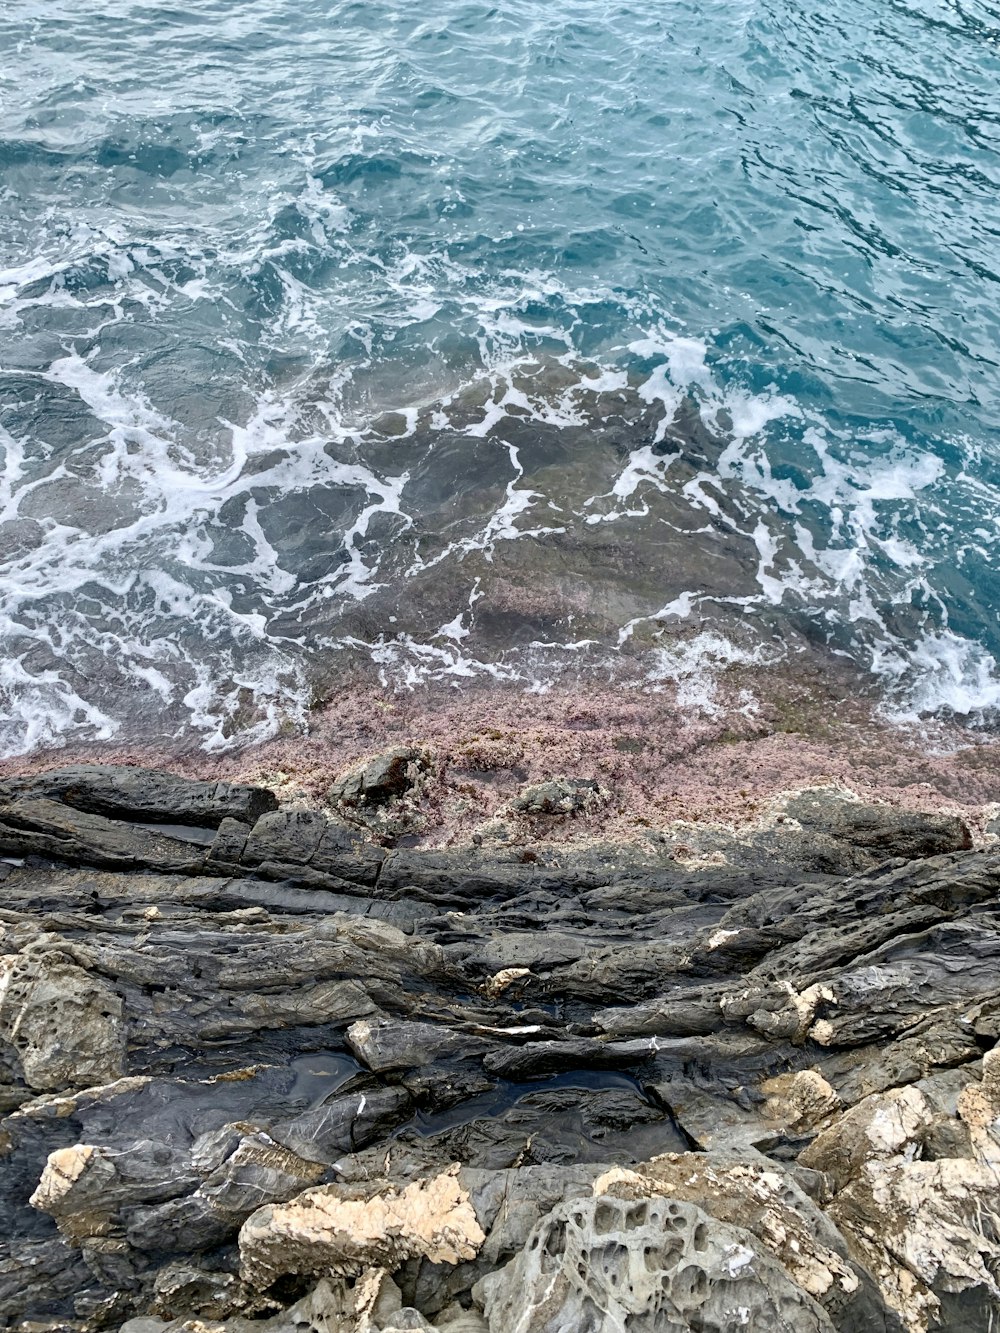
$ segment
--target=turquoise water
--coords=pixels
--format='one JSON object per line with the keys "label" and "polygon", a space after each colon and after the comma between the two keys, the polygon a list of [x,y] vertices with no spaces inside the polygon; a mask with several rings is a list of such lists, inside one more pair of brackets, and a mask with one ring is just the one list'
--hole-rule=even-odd
{"label": "turquoise water", "polygon": [[218,748],[303,722],[310,700],[349,663],[367,662],[390,683],[494,677],[542,688],[566,669],[609,672],[624,657],[650,684],[691,682],[700,667],[832,651],[901,716],[945,710],[982,718],[1000,702],[997,529],[1000,494],[1000,10],[984,3],[757,2],[392,5],[300,2],[76,5],[0,0],[0,455],[0,753],[135,733],[172,736]]}

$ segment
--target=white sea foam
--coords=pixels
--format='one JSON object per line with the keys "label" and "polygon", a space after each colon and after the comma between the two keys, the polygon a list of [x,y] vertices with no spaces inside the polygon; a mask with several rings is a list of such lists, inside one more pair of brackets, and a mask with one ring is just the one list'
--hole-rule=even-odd
{"label": "white sea foam", "polygon": [[[72,351],[50,362],[39,383],[77,399],[98,431],[48,459],[32,436],[1,433],[0,523],[31,515],[36,537],[0,559],[0,635],[8,649],[0,690],[8,705],[0,749],[12,753],[77,737],[109,738],[121,724],[105,690],[90,695],[88,677],[105,657],[177,734],[190,727],[214,750],[304,723],[312,654],[343,649],[367,654],[388,684],[483,677],[546,689],[564,657],[596,648],[567,621],[565,643],[539,640],[499,659],[481,646],[475,609],[482,569],[512,544],[572,537],[577,529],[658,519],[664,496],[687,503],[697,533],[726,532],[756,553],[755,587],[710,602],[694,585],[649,613],[624,619],[605,649],[634,651],[641,625],[656,639],[647,684],[674,683],[682,703],[709,713],[720,708],[719,681],[729,665],[770,665],[774,650],[739,647],[711,629],[675,643],[676,628],[726,607],[752,628],[756,614],[808,614],[844,650],[886,682],[899,717],[945,708],[968,714],[1000,707],[1000,672],[987,650],[951,632],[935,587],[946,514],[937,497],[946,466],[934,452],[882,432],[856,443],[773,386],[755,393],[717,371],[707,342],[651,320],[628,341],[582,358],[574,340],[581,313],[619,299],[609,288],[573,288],[553,274],[508,270],[459,317],[476,321],[479,368],[436,361],[386,402],[380,381],[393,338],[426,326],[427,352],[455,314],[441,306],[442,286],[458,291],[467,277],[447,253],[398,252],[384,260],[357,246],[348,206],[320,180],[313,146],[304,145],[301,186],[273,191],[262,214],[214,263],[167,236],[140,245],[122,229],[77,228],[60,251],[0,274],[0,317],[15,327],[29,309],[66,307],[89,318],[91,338],[123,324],[125,307],[214,309],[227,300],[217,266],[278,284],[266,336],[301,359],[285,383],[265,376],[252,408],[197,433],[147,395],[128,365],[110,371],[98,356]],[[584,434],[594,428],[597,402],[639,402],[651,420],[599,494],[570,499],[570,466],[539,473],[518,425]],[[485,490],[491,499],[430,548],[410,486],[441,438],[457,431],[504,462]],[[338,612],[392,588],[403,600],[407,581],[439,576],[457,584],[450,620],[421,632],[413,623],[375,635],[336,631]],[[343,517],[302,521],[334,523],[341,553],[303,579],[294,549],[270,513],[279,498],[344,496]],[[320,258],[350,267],[376,264],[395,301],[391,338],[343,290],[310,281],[308,265]],[[713,444],[699,471],[695,454],[672,446],[693,411]],[[967,469],[946,479],[985,514],[998,498]],[[111,288],[70,292],[65,276],[98,260]],[[916,635],[897,634],[891,615],[897,603],[921,608]],[[331,327],[350,337],[358,355],[329,368]],[[250,372],[252,347],[235,331],[217,344]],[[290,208],[304,220],[303,235],[279,235],[277,219]],[[398,463],[390,465],[379,418],[391,412]],[[993,533],[978,525],[979,556],[992,547]],[[797,471],[781,464],[795,442]]]}

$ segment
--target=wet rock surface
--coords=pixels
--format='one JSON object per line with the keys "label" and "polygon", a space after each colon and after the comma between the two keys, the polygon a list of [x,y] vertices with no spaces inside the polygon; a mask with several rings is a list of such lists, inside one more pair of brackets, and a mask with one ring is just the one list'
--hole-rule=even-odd
{"label": "wet rock surface", "polygon": [[971,850],[963,825],[804,792],[787,806],[787,823],[733,842],[721,859],[687,866],[664,844],[519,850],[391,848],[339,812],[284,808],[264,789],[192,782],[136,769],[78,768],[0,783],[0,1279],[0,1323],[20,1329],[154,1333],[200,1325],[217,1333],[421,1329],[467,1333],[587,1329],[990,1330],[1000,1305],[1000,852]]}

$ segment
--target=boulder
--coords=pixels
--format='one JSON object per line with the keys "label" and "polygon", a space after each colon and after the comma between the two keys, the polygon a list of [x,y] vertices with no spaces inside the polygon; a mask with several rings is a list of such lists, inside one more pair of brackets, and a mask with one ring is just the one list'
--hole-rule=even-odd
{"label": "boulder", "polygon": [[571,778],[559,778],[525,787],[511,803],[511,810],[515,813],[532,816],[576,816],[604,804],[609,797],[597,781]]}
{"label": "boulder", "polygon": [[359,1275],[372,1267],[394,1271],[408,1259],[421,1258],[436,1264],[454,1264],[474,1258],[485,1238],[467,1191],[460,1183],[456,1166],[432,1178],[419,1180],[402,1187],[385,1181],[365,1186],[327,1185],[308,1190],[289,1203],[265,1207],[253,1214],[241,1228],[239,1239],[242,1277],[254,1286],[262,1289],[284,1274],[330,1274]]}
{"label": "boulder", "polygon": [[379,806],[401,797],[411,790],[428,767],[428,759],[425,753],[413,747],[394,747],[371,758],[337,780],[330,788],[328,798],[332,804],[342,804],[346,806]]}
{"label": "boulder", "polygon": [[12,1046],[28,1086],[41,1091],[83,1087],[116,1079],[125,1073],[126,1029],[121,998],[102,979],[68,961],[56,949],[48,953],[40,951],[0,957],[0,1040]]}
{"label": "boulder", "polygon": [[972,848],[972,839],[968,826],[956,816],[902,810],[891,806],[865,803],[851,798],[847,793],[831,788],[804,790],[785,803],[784,810],[806,830],[827,836],[867,853],[875,860],[886,860],[897,857],[911,860]]}
{"label": "boulder", "polygon": [[749,1231],[717,1221],[696,1205],[658,1196],[631,1201],[604,1195],[557,1206],[535,1227],[523,1251],[502,1270],[483,1279],[476,1289],[492,1333],[579,1333],[586,1329],[608,1333],[644,1330],[659,1333],[688,1333],[693,1327],[708,1333],[727,1333],[741,1327],[777,1333],[832,1333],[835,1327],[821,1306],[800,1287]]}

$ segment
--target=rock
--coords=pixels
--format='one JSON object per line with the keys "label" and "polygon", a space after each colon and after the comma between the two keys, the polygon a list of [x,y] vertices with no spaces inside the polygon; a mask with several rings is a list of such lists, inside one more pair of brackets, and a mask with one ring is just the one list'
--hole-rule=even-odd
{"label": "rock", "polygon": [[81,765],[58,769],[33,777],[0,779],[0,804],[7,804],[21,797],[42,797],[84,811],[116,820],[189,825],[216,828],[227,818],[252,825],[261,815],[278,807],[277,797],[265,788],[219,782],[205,782],[188,779],[159,770],[98,765]]}
{"label": "rock", "polygon": [[826,1173],[836,1190],[842,1189],[869,1162],[917,1152],[934,1118],[925,1096],[916,1087],[903,1087],[879,1096],[870,1096],[851,1108],[829,1128],[821,1132],[797,1158],[804,1166]]}
{"label": "rock", "polygon": [[284,1274],[359,1273],[374,1267],[393,1271],[408,1259],[423,1258],[433,1263],[454,1264],[474,1257],[485,1239],[468,1194],[459,1182],[457,1166],[428,1180],[421,1180],[401,1188],[384,1181],[366,1188],[330,1185],[307,1191],[288,1204],[263,1208],[249,1218],[239,1233],[241,1271],[244,1279],[260,1289]]}
{"label": "rock", "polygon": [[596,781],[567,778],[560,778],[525,787],[511,803],[511,810],[517,813],[532,816],[576,816],[598,807],[606,802],[608,795]]}
{"label": "rock", "polygon": [[475,1036],[457,1033],[433,1024],[364,1019],[352,1024],[346,1032],[347,1043],[359,1061],[375,1072],[416,1068],[446,1056],[457,1058],[488,1051],[489,1043]]}
{"label": "rock", "polygon": [[503,1270],[482,1280],[477,1289],[492,1333],[579,1333],[584,1329],[612,1331],[646,1327],[667,1333],[687,1333],[693,1326],[710,1333],[742,1327],[785,1333],[830,1333],[835,1327],[823,1310],[748,1231],[716,1221],[696,1205],[665,1198],[647,1198],[632,1202],[606,1196],[556,1206],[534,1229],[524,1250]]}
{"label": "rock", "polygon": [[411,790],[428,767],[428,759],[425,753],[413,747],[395,747],[375,756],[336,781],[329,790],[328,798],[332,804],[342,804],[346,806],[369,805],[383,805],[404,795]]}
{"label": "rock", "polygon": [[757,1154],[718,1154],[710,1158],[702,1154],[668,1154],[633,1169],[614,1168],[594,1182],[594,1195],[610,1194],[624,1200],[667,1198],[696,1204],[717,1221],[748,1231],[775,1258],[790,1279],[824,1308],[835,1329],[871,1333],[899,1333],[902,1326],[894,1311],[888,1308],[870,1274],[854,1261],[843,1237],[792,1177],[784,1170]]}
{"label": "rock", "polygon": [[235,1274],[224,1271],[213,1271],[181,1261],[167,1264],[158,1271],[154,1283],[154,1294],[151,1308],[155,1315],[168,1321],[174,1317],[189,1318],[193,1315],[201,1319],[222,1319],[245,1310],[252,1301],[252,1295]]}
{"label": "rock", "polygon": [[53,1216],[63,1234],[78,1241],[108,1235],[121,1205],[160,1200],[184,1193],[199,1182],[182,1152],[146,1140],[131,1145],[129,1150],[110,1151],[104,1147],[87,1144],[78,1144],[50,1153],[38,1184],[29,1201],[32,1206]]}
{"label": "rock", "polygon": [[0,1039],[14,1048],[27,1085],[38,1090],[55,1090],[107,1082],[125,1072],[126,1032],[121,998],[98,977],[63,959],[56,948],[51,953],[38,952],[0,957]]}
{"label": "rock", "polygon": [[206,862],[207,850],[205,845],[143,828],[133,823],[127,823],[70,807],[43,797],[25,796],[0,806],[0,854],[49,856],[64,861],[129,869],[147,866],[187,873],[197,873]]}
{"label": "rock", "polygon": [[[506,1273],[491,1321],[543,1317],[542,1268],[552,1280],[554,1328],[598,1307],[640,1329],[658,1320],[710,1325],[729,1287],[760,1327],[835,1327],[842,1333],[947,1327],[986,1333],[994,1320],[1000,1107],[1000,852],[964,850],[885,862],[877,837],[841,823],[837,836],[791,816],[755,840],[730,833],[729,867],[708,856],[681,865],[655,837],[635,847],[569,842],[551,814],[512,821],[513,844],[384,851],[378,845],[415,806],[414,791],[342,808],[344,817],[203,792],[138,798],[116,776],[1,787],[0,834],[28,863],[0,865],[0,1322],[39,1333],[98,1333],[136,1319],[176,1333],[208,1320],[210,1333],[382,1332],[410,1327],[483,1333],[478,1283]],[[672,1202],[682,1213],[660,1215],[643,1283],[674,1305],[625,1310],[633,1252],[620,1214],[597,1236],[594,1187],[616,1207]],[[592,1245],[586,1283],[556,1254],[525,1250],[534,1229],[559,1207],[575,1246]],[[721,1270],[728,1226],[755,1258],[745,1274]],[[240,1227],[245,1227],[247,1278],[238,1275]]]}
{"label": "rock", "polygon": [[377,1137],[383,1136],[412,1113],[412,1099],[403,1088],[366,1087],[362,1090],[335,1097],[291,1119],[282,1119],[272,1122],[271,1131],[277,1141],[309,1160],[330,1163],[344,1151],[363,1147]]}
{"label": "rock", "polygon": [[820,1128],[844,1107],[841,1099],[827,1080],[816,1070],[801,1070],[791,1074],[779,1076],[762,1084],[761,1089],[768,1099],[763,1112],[768,1118],[794,1131],[806,1131]]}
{"label": "rock", "polygon": [[971,833],[966,825],[959,817],[901,810],[890,806],[869,804],[848,798],[838,789],[812,789],[800,793],[785,803],[785,811],[805,829],[821,833],[869,853],[880,860],[898,857],[909,860],[969,849],[972,845]]}
{"label": "rock", "polygon": [[878,1281],[886,1299],[915,1333],[938,1327],[988,1331],[1000,1305],[1000,1289],[996,1277],[1000,1264],[997,1169],[966,1160],[908,1161],[899,1157],[888,1160],[870,1160],[833,1200],[827,1210]]}

